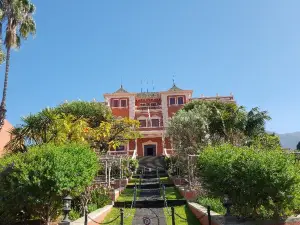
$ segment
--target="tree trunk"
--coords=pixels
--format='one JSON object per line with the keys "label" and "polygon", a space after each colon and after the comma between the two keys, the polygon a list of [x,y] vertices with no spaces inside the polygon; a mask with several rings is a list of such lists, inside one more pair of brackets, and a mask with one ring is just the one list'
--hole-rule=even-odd
{"label": "tree trunk", "polygon": [[3,91],[2,99],[0,107],[0,132],[4,124],[4,120],[6,117],[6,97],[7,93],[8,79],[9,70],[10,56],[10,47],[7,48],[6,58],[6,62],[5,75]]}

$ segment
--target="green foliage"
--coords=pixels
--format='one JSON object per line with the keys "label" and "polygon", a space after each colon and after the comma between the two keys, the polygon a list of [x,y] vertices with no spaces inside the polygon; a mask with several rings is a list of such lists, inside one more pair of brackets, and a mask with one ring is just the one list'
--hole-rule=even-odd
{"label": "green foliage", "polygon": [[97,204],[94,204],[92,203],[88,205],[88,212],[92,212],[98,209]]}
{"label": "green foliage", "polygon": [[78,196],[73,199],[73,210],[77,212],[82,216],[84,216],[84,211],[86,206],[88,206],[88,211],[91,212],[103,207],[111,202],[111,201],[105,188],[96,185],[93,185],[86,187],[84,192],[83,192]]}
{"label": "green foliage", "polygon": [[14,48],[19,48],[21,43],[20,42],[21,38],[26,39],[30,35],[28,34],[34,35],[36,31],[36,26],[32,16],[35,11],[35,6],[28,0],[16,0],[14,1],[7,1],[3,4],[1,4],[1,23],[5,20],[10,21],[10,22],[6,24],[6,33],[4,42],[7,49]]}
{"label": "green foliage", "polygon": [[[121,194],[118,198],[117,200],[118,202],[131,201],[133,200],[134,193],[134,189],[127,189],[129,188],[125,189],[125,190],[121,192]],[[137,199],[139,198],[140,190],[137,189]]]}
{"label": "green foliage", "polygon": [[74,210],[71,210],[69,214],[69,217],[71,221],[74,221],[80,218],[81,216],[79,212]]}
{"label": "green foliage", "polygon": [[139,138],[140,134],[138,131],[140,125],[138,121],[127,118],[120,119],[113,119],[108,122],[104,121],[97,127],[93,129],[87,129],[88,136],[90,136],[94,145],[94,147],[100,150],[105,152],[109,150],[115,149],[122,144],[128,143],[129,140],[133,140]]}
{"label": "green foliage", "polygon": [[136,169],[137,169],[139,165],[139,161],[136,159],[129,159],[129,167],[132,172],[136,171]]}
{"label": "green foliage", "polygon": [[76,102],[65,103],[54,108],[47,108],[35,114],[22,118],[22,124],[13,129],[11,132],[14,138],[4,147],[9,152],[27,152],[28,146],[35,145],[39,145],[49,143],[59,144],[67,142],[89,143],[93,148],[105,152],[116,147],[140,136],[138,130],[139,125],[138,121],[126,118],[120,119],[114,119],[109,108],[101,103],[95,102],[74,101]]}
{"label": "green foliage", "polygon": [[180,160],[177,159],[179,159],[178,155],[172,155],[168,157],[165,157],[165,164],[166,168],[169,172],[170,174],[175,175],[176,173],[176,171],[174,170],[177,165],[180,164]]}
{"label": "green foliage", "polygon": [[208,108],[203,104],[195,106],[192,110],[187,111],[181,110],[175,114],[175,116],[170,119],[168,126],[167,134],[172,138],[173,143],[178,151],[183,154],[194,154],[197,149],[207,145],[209,142],[209,125],[207,117],[208,112]]}
{"label": "green foliage", "polygon": [[111,119],[112,117],[111,110],[101,102],[97,102],[77,101],[73,101],[69,103],[64,103],[55,108],[54,111],[59,114],[69,114],[75,117],[77,119],[76,120],[84,118],[88,123],[90,128],[94,128],[99,126],[102,121],[107,121]]}
{"label": "green foliage", "polygon": [[[136,209],[134,208],[124,208],[124,215],[128,215],[124,217],[124,225],[132,225],[132,223],[135,213]],[[109,214],[106,216],[103,222],[103,223],[107,223],[113,220],[119,216],[120,216],[120,212],[120,208],[115,208],[113,207]],[[120,217],[119,218],[114,221],[114,222],[108,224],[113,225],[120,225]]]}
{"label": "green foliage", "polygon": [[[103,207],[109,203],[111,201],[108,195],[104,189],[99,187],[99,188],[94,189],[91,193],[91,204],[95,204],[97,208],[98,209]],[[91,212],[90,209],[89,212]]]}
{"label": "green foliage", "polygon": [[270,134],[264,133],[255,137],[251,140],[248,142],[248,146],[251,146],[256,149],[269,149],[267,150],[281,149],[280,138],[275,134]]}
{"label": "green foliage", "polygon": [[59,144],[67,142],[85,142],[86,133],[83,131],[87,127],[87,123],[85,119],[76,119],[73,115],[69,114],[58,114],[52,109],[47,108],[39,112],[22,118],[22,124],[14,128],[11,132],[14,138],[5,146],[6,150],[10,152],[26,152],[28,147],[32,145],[39,145],[43,144],[52,143]]}
{"label": "green foliage", "polygon": [[[246,141],[247,137],[252,138],[264,133],[265,133],[265,122],[271,119],[266,111],[260,111],[259,108],[254,108],[247,112],[243,106],[237,106],[235,103],[215,101],[208,102],[202,101],[192,101],[184,106],[183,111],[187,112],[195,110],[198,107],[206,111],[204,115],[207,121],[209,129],[210,140],[212,144],[218,144],[226,142],[229,142],[233,144],[242,144]],[[198,111],[193,111],[196,113]]]}
{"label": "green foliage", "polygon": [[[6,60],[4,82],[2,99],[0,105],[0,131],[2,129],[6,115],[6,99],[7,93],[9,72],[10,66],[10,57],[12,48],[19,48],[21,44],[21,38],[26,39],[30,34],[33,35],[36,33],[36,27],[33,15],[35,11],[35,7],[30,0],[15,0],[7,1],[0,1],[0,33],[1,37],[0,50],[0,65]],[[6,49],[6,55],[4,54],[3,49],[3,42]],[[2,35],[3,31],[5,31],[5,36],[4,43]]]}
{"label": "green foliage", "polygon": [[199,204],[205,207],[210,206],[212,211],[213,211],[222,215],[224,215],[226,211],[220,199],[221,198],[215,198],[203,196],[202,196],[198,198],[197,201]]}
{"label": "green foliage", "polygon": [[271,117],[269,117],[267,111],[259,111],[259,108],[255,107],[248,112],[247,117],[247,121],[245,130],[245,134],[250,137],[256,136],[265,132],[265,122],[271,119]]}
{"label": "green foliage", "polygon": [[76,196],[83,192],[86,187],[91,184],[99,168],[96,154],[86,145],[71,144],[59,145],[48,144],[30,148],[28,152],[9,155],[0,160],[0,195],[4,199],[0,203],[0,209],[9,214],[17,215],[22,209],[28,218],[39,218],[47,222],[51,218],[56,218],[61,212],[61,204],[62,197],[68,194]]}
{"label": "green foliage", "polygon": [[223,145],[215,147],[208,146],[200,155],[199,162],[200,177],[203,183],[203,187],[208,191],[210,195],[219,198],[223,198],[226,193],[233,202],[233,207],[237,215],[248,216],[253,216],[254,218],[267,216],[272,217],[287,216],[296,209],[299,202],[299,189],[300,185],[299,164],[295,162],[295,158],[291,154],[287,154],[280,150],[257,150],[253,148],[243,147],[237,147],[230,145]]}
{"label": "green foliage", "polygon": [[[167,200],[170,200],[183,199],[183,198],[179,192],[176,187],[166,187],[165,190],[165,192]],[[161,188],[161,196],[163,195],[163,191]]]}
{"label": "green foliage", "polygon": [[166,157],[164,159],[166,168],[168,171],[171,167],[171,162],[172,164],[171,157]]}

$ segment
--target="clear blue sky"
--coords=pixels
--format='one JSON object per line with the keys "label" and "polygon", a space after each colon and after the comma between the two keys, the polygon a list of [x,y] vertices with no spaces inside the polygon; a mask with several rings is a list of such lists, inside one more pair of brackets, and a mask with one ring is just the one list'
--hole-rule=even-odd
{"label": "clear blue sky", "polygon": [[[8,118],[14,125],[20,122],[20,116],[24,116],[48,106],[54,106],[66,100],[80,99],[85,100],[103,100],[102,93],[115,91],[119,87],[121,78],[127,90],[139,92],[141,79],[155,82],[155,90],[166,90],[172,86],[172,74],[176,73],[176,84],[183,89],[194,89],[194,96],[207,95],[228,95],[232,91],[238,103],[249,108],[256,106],[269,111],[273,120],[267,124],[267,129],[281,133],[300,131],[300,106],[299,102],[300,64],[300,0],[253,0],[249,1],[235,0],[211,0],[207,1],[193,0],[188,1],[170,0],[133,1],[129,0],[110,1],[90,0],[86,1],[62,0],[43,1],[31,0],[36,4],[37,10],[35,17],[37,25],[37,34],[34,39],[30,38],[24,42],[20,50],[12,53],[11,68],[8,93]],[[4,66],[1,66],[0,71],[2,84]]]}

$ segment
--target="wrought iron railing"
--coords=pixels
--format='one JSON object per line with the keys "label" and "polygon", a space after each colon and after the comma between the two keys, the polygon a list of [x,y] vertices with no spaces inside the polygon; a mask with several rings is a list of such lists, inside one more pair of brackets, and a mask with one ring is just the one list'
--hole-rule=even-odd
{"label": "wrought iron railing", "polygon": [[136,106],[136,110],[139,110],[144,111],[145,109],[145,111],[149,109],[149,110],[153,110],[162,109],[162,106],[161,105],[157,105],[155,106]]}

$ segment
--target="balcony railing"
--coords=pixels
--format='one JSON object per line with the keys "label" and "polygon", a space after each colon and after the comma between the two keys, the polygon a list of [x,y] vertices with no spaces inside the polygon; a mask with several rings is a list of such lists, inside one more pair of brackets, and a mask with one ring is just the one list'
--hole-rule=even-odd
{"label": "balcony railing", "polygon": [[147,111],[148,109],[151,110],[157,110],[162,109],[161,105],[157,105],[155,106],[136,106],[136,110]]}
{"label": "balcony railing", "polygon": [[163,130],[164,128],[164,126],[151,126],[153,127],[149,126],[147,127],[141,127],[139,128],[141,132],[142,131],[155,130]]}
{"label": "balcony railing", "polygon": [[142,126],[138,127],[142,130],[145,129],[157,129],[164,128],[164,124],[162,118],[157,125],[157,122],[156,124],[152,124],[151,122],[147,120],[146,122],[146,126]]}
{"label": "balcony railing", "polygon": [[127,153],[127,151],[119,151],[113,150],[115,151],[108,151],[107,154],[110,155],[126,155]]}

